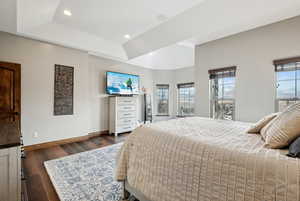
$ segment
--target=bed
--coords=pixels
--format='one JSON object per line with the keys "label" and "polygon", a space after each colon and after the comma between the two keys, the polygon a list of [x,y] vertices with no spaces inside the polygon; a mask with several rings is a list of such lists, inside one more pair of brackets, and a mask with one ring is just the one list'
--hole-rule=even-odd
{"label": "bed", "polygon": [[125,183],[125,189],[134,194],[142,201],[260,201],[300,201],[300,160],[285,156],[288,150],[268,149],[263,147],[263,142],[259,134],[246,134],[245,130],[252,124],[241,122],[215,120],[197,117],[176,119],[142,126],[136,129],[127,139],[121,149],[117,158],[116,179]]}

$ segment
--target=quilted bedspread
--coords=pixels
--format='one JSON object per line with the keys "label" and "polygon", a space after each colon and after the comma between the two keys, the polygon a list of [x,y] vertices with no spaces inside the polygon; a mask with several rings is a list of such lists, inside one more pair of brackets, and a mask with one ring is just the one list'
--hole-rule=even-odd
{"label": "quilted bedspread", "polygon": [[244,131],[251,125],[249,123],[215,120],[197,117],[190,117],[145,125],[138,128],[129,136],[121,149],[117,159],[116,179],[120,181],[127,180],[130,185],[141,192],[151,201],[300,201],[300,159],[286,157],[287,150],[264,149],[261,136],[257,134],[248,134]]}

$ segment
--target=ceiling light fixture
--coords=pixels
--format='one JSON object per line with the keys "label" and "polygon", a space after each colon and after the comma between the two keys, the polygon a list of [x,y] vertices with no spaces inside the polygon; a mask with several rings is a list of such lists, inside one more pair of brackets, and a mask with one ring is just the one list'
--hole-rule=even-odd
{"label": "ceiling light fixture", "polygon": [[161,14],[157,16],[156,15],[156,19],[161,22],[168,20],[168,17],[165,15]]}
{"label": "ceiling light fixture", "polygon": [[64,10],[64,15],[68,16],[72,16],[72,14],[70,10]]}
{"label": "ceiling light fixture", "polygon": [[132,37],[128,34],[127,34],[123,36],[125,37],[123,38],[129,39]]}

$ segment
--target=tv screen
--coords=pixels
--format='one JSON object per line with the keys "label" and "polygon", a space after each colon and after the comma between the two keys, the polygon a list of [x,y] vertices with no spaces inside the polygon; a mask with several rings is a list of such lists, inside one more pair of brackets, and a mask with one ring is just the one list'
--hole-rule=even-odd
{"label": "tv screen", "polygon": [[107,85],[106,90],[108,94],[117,95],[130,95],[139,94],[139,76],[135,75],[121,73],[115,72],[107,72],[106,75],[107,81]]}

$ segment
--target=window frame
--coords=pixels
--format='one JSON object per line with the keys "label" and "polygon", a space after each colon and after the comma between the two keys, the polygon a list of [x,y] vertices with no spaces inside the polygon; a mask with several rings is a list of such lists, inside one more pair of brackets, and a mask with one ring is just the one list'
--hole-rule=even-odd
{"label": "window frame", "polygon": [[[232,121],[234,121],[236,116],[236,98],[235,100],[236,94],[236,73],[237,67],[235,66],[229,66],[231,67],[226,67],[222,68],[214,69],[208,71],[209,75],[209,96],[210,102],[209,100],[210,106],[209,105],[210,114],[210,118],[214,118],[215,119],[214,115],[215,107],[215,103],[219,101],[231,101],[233,105],[232,117]],[[222,88],[222,98],[214,98],[216,97],[213,91],[212,91],[214,83],[216,79],[225,78],[232,77],[235,79],[234,86],[234,91],[233,98],[224,98],[224,83],[223,81]],[[227,120],[224,118],[224,115],[222,115],[222,120]],[[224,114],[224,111],[222,111],[222,114]],[[219,75],[217,74],[221,74],[221,76]],[[220,76],[219,78],[217,77]]]}
{"label": "window frame", "polygon": [[[300,84],[300,76],[298,80],[298,78],[297,73],[298,70],[300,70],[300,64],[298,67],[297,63],[300,63],[300,57],[292,57],[294,58],[290,58],[277,60],[272,61],[275,68],[275,81],[276,79],[275,88],[275,111],[278,112],[279,112],[279,102],[282,101],[300,102],[300,97],[298,97],[298,81],[299,81]],[[286,72],[290,71],[295,72],[295,76],[294,79],[282,80],[280,81],[294,81],[295,83],[295,97],[291,98],[277,98],[278,96],[278,89],[280,80],[278,80],[277,72],[283,72],[285,71]],[[285,65],[295,65],[293,68],[293,70],[284,70],[283,69]],[[279,70],[280,67],[282,70]]]}
{"label": "window frame", "polygon": [[[183,117],[194,116],[195,114],[195,83],[193,82],[189,82],[191,83],[181,83],[177,84],[177,110],[176,114],[177,112],[177,117]],[[181,87],[183,86],[192,86],[194,89],[194,94],[193,101],[189,103],[189,105],[190,107],[192,103],[192,105],[191,109],[192,107],[193,109],[193,113],[187,114],[180,114],[180,105],[181,107],[180,100],[180,89],[185,88],[192,88],[190,87]]]}
{"label": "window frame", "polygon": [[[170,85],[168,84],[156,84],[155,98],[156,104],[155,103],[156,107],[156,116],[170,116]],[[159,98],[158,93],[158,89],[167,89],[168,91],[167,96],[168,94],[167,99],[167,111],[168,109],[167,113],[159,113],[159,108],[158,103],[159,105],[159,100],[162,100],[160,99]]]}

